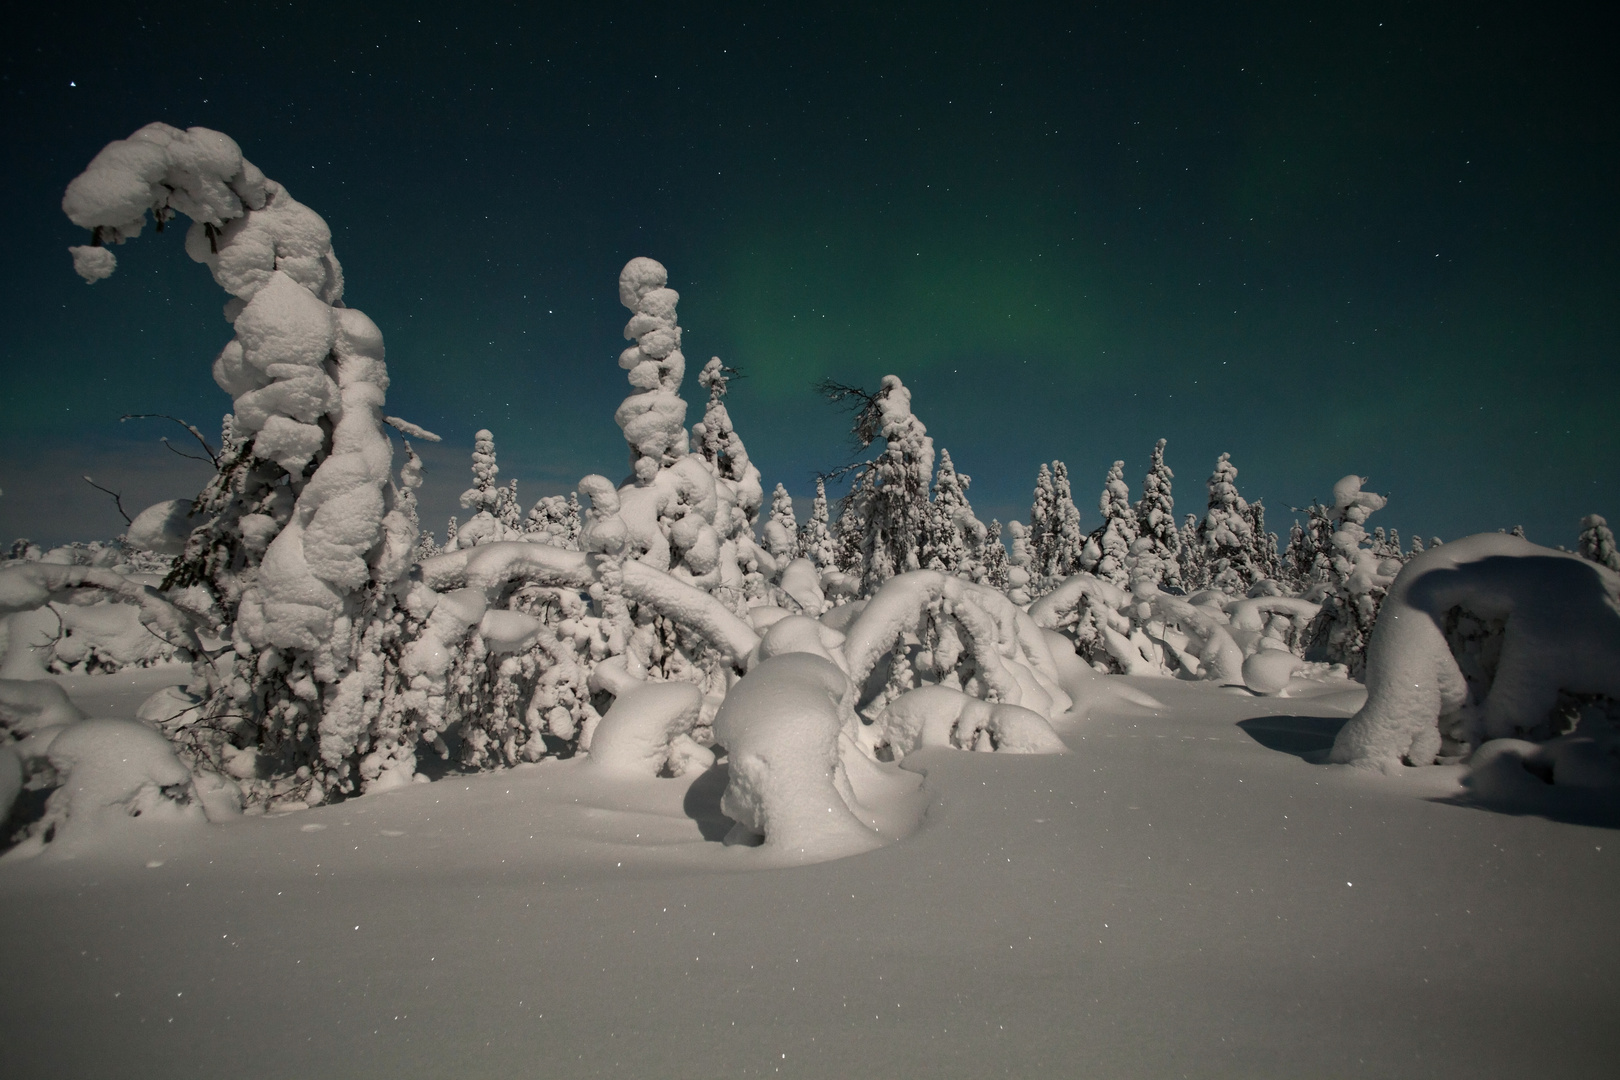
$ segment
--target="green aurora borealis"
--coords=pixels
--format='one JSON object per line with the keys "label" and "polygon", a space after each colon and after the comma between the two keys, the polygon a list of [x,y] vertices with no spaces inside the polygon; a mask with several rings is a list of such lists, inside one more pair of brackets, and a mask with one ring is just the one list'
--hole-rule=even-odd
{"label": "green aurora borealis", "polygon": [[0,445],[0,535],[58,540],[116,533],[119,520],[78,474],[120,484],[133,504],[194,491],[199,467],[162,455],[157,428],[117,424],[120,412],[170,412],[211,428],[228,402],[209,380],[208,363],[227,336],[219,292],[168,232],[119,248],[120,273],[89,290],[71,274],[63,247],[83,240],[57,210],[61,189],[102,144],[154,119],[219,128],[332,225],[352,304],[373,316],[389,340],[390,409],[447,437],[431,454],[424,524],[440,530],[464,481],[473,430],[495,430],[504,477],[519,477],[526,500],[624,466],[612,409],[624,394],[614,276],[628,256],[650,254],[669,266],[692,363],[716,354],[742,369],[731,412],[766,480],[807,495],[813,473],[847,460],[846,420],[810,390],[824,376],[871,386],[890,371],[905,379],[932,434],[975,479],[970,495],[982,517],[1023,515],[1038,462],[1067,461],[1087,529],[1108,463],[1122,457],[1135,492],[1155,437],[1168,437],[1180,512],[1199,511],[1216,454],[1231,450],[1245,496],[1266,498],[1272,529],[1352,470],[1394,498],[1375,523],[1446,537],[1523,523],[1535,541],[1572,546],[1581,513],[1620,515],[1616,138],[1615,16],[1583,8],[1468,8],[1391,4],[1310,14],[1288,5],[1077,10],[1059,19],[1037,8],[704,12],[630,8],[551,19],[527,5],[462,12],[284,4],[237,14],[212,8],[110,9],[112,48],[86,53],[76,29],[41,15],[4,44],[9,200]]}

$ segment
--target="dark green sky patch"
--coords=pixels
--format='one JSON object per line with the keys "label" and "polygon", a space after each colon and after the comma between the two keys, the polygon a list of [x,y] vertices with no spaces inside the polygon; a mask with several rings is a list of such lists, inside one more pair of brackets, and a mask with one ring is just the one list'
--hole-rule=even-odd
{"label": "dark green sky patch", "polygon": [[[1067,460],[1088,523],[1108,463],[1124,458],[1134,492],[1155,438],[1167,436],[1180,509],[1197,509],[1216,455],[1232,451],[1244,494],[1266,496],[1274,525],[1351,470],[1394,493],[1389,524],[1449,536],[1524,522],[1535,540],[1570,544],[1581,513],[1620,515],[1614,409],[1620,398],[1620,222],[1614,187],[1620,100],[1614,13],[1588,6],[1366,6],[1327,12],[1295,5],[797,9],[730,16],[658,6],[561,9],[316,6],[299,1],[281,7],[108,5],[99,24],[119,48],[91,54],[66,13],[33,10],[1,44],[9,204],[4,318],[0,532],[45,533],[23,493],[70,481],[70,447],[105,446],[120,412],[172,411],[211,431],[228,404],[207,373],[230,329],[218,315],[224,297],[169,233],[120,248],[120,273],[90,289],[72,276],[64,248],[83,239],[58,213],[61,190],[100,146],[152,119],[217,127],[331,224],[352,303],[376,319],[388,342],[390,409],[446,436],[427,456],[426,521],[438,529],[455,507],[474,430],[495,429],[504,472],[530,496],[567,489],[584,472],[620,473],[625,451],[610,416],[625,392],[616,272],[633,255],[660,258],[680,293],[690,371],[715,354],[742,369],[729,408],[766,480],[807,496],[814,473],[848,460],[847,420],[811,389],[826,376],[870,387],[890,371],[905,377],[928,429],[975,480],[971,495],[984,516],[1024,514],[1039,461]],[[316,17],[343,25],[341,35],[298,31]],[[703,393],[689,379],[690,420],[701,414]]]}

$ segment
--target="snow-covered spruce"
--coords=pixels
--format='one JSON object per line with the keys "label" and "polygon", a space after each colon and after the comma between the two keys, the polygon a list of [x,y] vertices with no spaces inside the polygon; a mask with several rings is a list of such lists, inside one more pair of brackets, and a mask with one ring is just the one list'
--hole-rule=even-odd
{"label": "snow-covered spruce", "polygon": [[1143,482],[1143,495],[1135,510],[1139,536],[1151,542],[1150,552],[1159,560],[1160,583],[1177,590],[1182,587],[1180,575],[1180,539],[1175,521],[1172,489],[1174,474],[1165,462],[1164,453],[1168,441],[1161,438],[1156,443],[1151,456],[1149,468]]}
{"label": "snow-covered spruce", "polygon": [[800,554],[811,561],[819,572],[836,569],[836,545],[830,526],[830,517],[824,479],[818,476],[810,516],[800,530],[799,547]]}
{"label": "snow-covered spruce", "polygon": [[972,478],[956,470],[948,450],[939,451],[939,467],[933,486],[934,496],[926,523],[919,559],[923,567],[980,581],[985,577],[982,556],[986,532],[985,526],[974,515],[966,494]]}
{"label": "snow-covered spruce", "polygon": [[1102,525],[1087,539],[1085,554],[1081,560],[1096,576],[1120,586],[1128,586],[1130,578],[1128,564],[1132,547],[1138,536],[1138,520],[1123,474],[1124,461],[1113,462],[1107,475],[1099,506],[1104,519]]}
{"label": "snow-covered spruce", "polygon": [[1208,509],[1198,531],[1204,566],[1203,583],[1234,596],[1245,595],[1249,587],[1265,575],[1256,558],[1256,540],[1249,504],[1238,492],[1235,482],[1239,471],[1231,464],[1229,453],[1222,453],[1208,482]]}
{"label": "snow-covered spruce", "polygon": [[[1444,749],[1463,753],[1488,739],[1543,738],[1563,733],[1571,708],[1599,697],[1620,699],[1620,575],[1572,554],[1551,550],[1505,534],[1481,534],[1456,541],[1416,556],[1401,569],[1383,602],[1367,651],[1367,703],[1338,734],[1330,758],[1336,762],[1385,767],[1431,764]],[[1471,664],[1471,680],[1446,637],[1464,617],[1496,628],[1494,664]]]}
{"label": "snow-covered spruce", "polygon": [[[205,129],[152,124],[104,149],[69,186],[62,204],[71,221],[92,231],[92,247],[137,236],[149,211],[161,226],[177,212],[192,218],[185,248],[232,297],[224,310],[236,333],[214,362],[214,379],[234,400],[234,429],[240,442],[196,505],[203,518],[165,588],[171,592],[199,587],[207,618],[231,629],[235,654],[232,670],[221,679],[199,664],[198,675],[210,688],[210,736],[190,749],[221,769],[230,761],[253,799],[313,802],[372,783],[382,771],[413,769],[415,735],[404,718],[395,661],[402,622],[395,596],[416,545],[414,522],[401,510],[381,408],[388,383],[381,332],[363,313],[342,306],[343,278],[325,221],[247,161],[230,137]],[[114,260],[75,251],[75,265],[91,281],[111,272]]]}
{"label": "snow-covered spruce", "polygon": [[1055,460],[1049,466],[1044,463],[1039,467],[1028,529],[1025,534],[1028,556],[1028,564],[1019,564],[1015,556],[1014,565],[1025,565],[1031,576],[1030,587],[1033,595],[1040,595],[1081,567],[1086,557],[1085,546],[1086,538],[1080,531],[1080,514],[1074,503],[1066,464]]}
{"label": "snow-covered spruce", "polygon": [[471,460],[473,485],[461,494],[459,501],[463,508],[472,511],[472,516],[459,524],[452,539],[447,539],[446,550],[505,540],[519,539],[523,531],[518,507],[514,480],[509,488],[498,483],[499,469],[494,434],[486,428],[475,432],[475,442]]}
{"label": "snow-covered spruce", "polygon": [[928,498],[936,451],[922,421],[913,414],[911,393],[897,376],[885,375],[877,393],[869,397],[855,424],[855,433],[865,447],[880,436],[886,442],[883,452],[859,468],[838,523],[841,568],[859,575],[861,592],[872,592],[895,575],[920,568],[921,542],[932,508]]}

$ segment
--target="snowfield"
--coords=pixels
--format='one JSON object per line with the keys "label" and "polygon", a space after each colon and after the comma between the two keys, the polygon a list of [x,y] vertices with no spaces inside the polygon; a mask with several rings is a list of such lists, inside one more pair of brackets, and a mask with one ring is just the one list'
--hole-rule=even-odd
{"label": "snowfield", "polygon": [[[416,784],[306,811],[215,825],[149,823],[0,865],[1,1034],[11,1075],[447,1077],[980,1076],[1612,1076],[1620,1039],[1611,1015],[1620,995],[1620,843],[1610,823],[1507,814],[1465,804],[1461,765],[1383,772],[1319,764],[1365,693],[1357,683],[1295,683],[1296,697],[1264,698],[1199,682],[1110,677],[1151,694],[1163,709],[1099,702],[1086,720],[1056,719],[1068,755],[984,754],[926,746],[904,756],[903,768],[923,778],[916,831],[874,851],[812,865],[782,866],[769,846],[724,845],[720,771],[670,778],[607,774],[579,758]],[[170,665],[121,675],[58,678],[89,717],[129,717],[151,691],[186,677]]]}

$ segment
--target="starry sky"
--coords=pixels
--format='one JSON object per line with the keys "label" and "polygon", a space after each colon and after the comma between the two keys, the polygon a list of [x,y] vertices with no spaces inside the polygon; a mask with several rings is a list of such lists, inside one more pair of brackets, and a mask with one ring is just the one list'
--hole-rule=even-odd
{"label": "starry sky", "polygon": [[965,473],[981,518],[1025,516],[1038,463],[1067,461],[1087,530],[1110,462],[1122,458],[1135,496],[1155,438],[1167,438],[1179,512],[1201,511],[1216,455],[1230,451],[1244,495],[1265,500],[1273,530],[1351,471],[1392,499],[1372,523],[1445,538],[1522,524],[1537,542],[1573,546],[1583,513],[1620,518],[1620,228],[1616,10],[1592,4],[880,5],[357,5],[299,2],[37,5],[0,40],[6,190],[0,368],[0,541],[109,538],[123,522],[82,474],[121,492],[129,509],[198,491],[209,472],[158,443],[180,430],[122,413],[169,413],[213,433],[230,400],[212,384],[208,365],[229,334],[217,285],[184,256],[177,228],[119,247],[119,273],[91,288],[74,276],[65,247],[86,241],[59,211],[61,191],[103,144],[154,120],[216,128],[331,225],[351,304],[369,313],[387,336],[391,411],[445,436],[425,453],[424,523],[440,531],[466,483],[473,431],[488,426],[524,501],[570,489],[585,472],[625,473],[625,448],[611,413],[624,394],[616,272],[633,255],[659,258],[681,296],[691,421],[702,414],[695,369],[712,354],[743,371],[728,404],[764,480],[808,497],[815,474],[853,459],[847,416],[817,398],[824,377],[873,388],[890,372],[913,388],[915,410]]}

